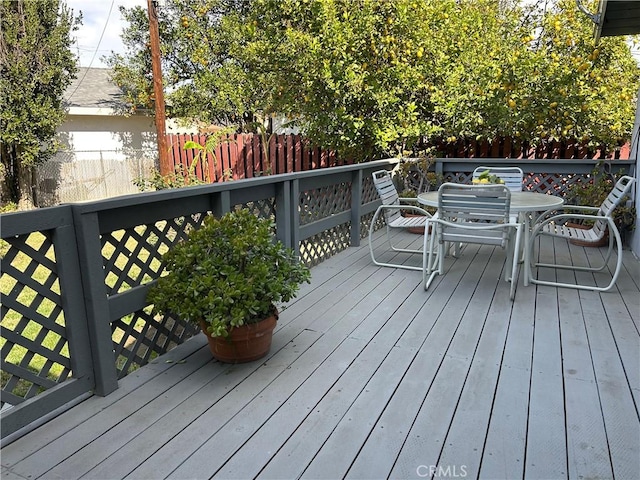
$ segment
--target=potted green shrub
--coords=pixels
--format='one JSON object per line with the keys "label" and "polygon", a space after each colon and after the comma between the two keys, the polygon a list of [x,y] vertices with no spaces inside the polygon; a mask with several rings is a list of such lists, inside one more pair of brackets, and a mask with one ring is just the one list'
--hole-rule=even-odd
{"label": "potted green shrub", "polygon": [[[401,159],[394,172],[394,184],[399,192],[400,202],[403,204],[410,204],[417,205],[417,194],[427,192],[437,188],[438,183],[438,177],[436,173],[430,170],[433,164],[433,158],[425,155],[415,158],[405,158]],[[422,215],[412,210],[402,210],[401,214],[406,217]],[[424,228],[414,227],[416,228],[406,228],[409,232],[422,235],[424,232]],[[436,209],[420,206],[432,214],[436,211]]]}
{"label": "potted green shrub", "polygon": [[[592,171],[589,180],[585,182],[578,182],[573,184],[568,188],[566,198],[566,204],[598,207],[602,204],[613,188],[618,178],[614,174],[605,173],[606,170],[603,162],[599,162]],[[623,203],[614,210],[613,215],[613,219],[622,237],[625,238],[628,232],[632,231],[635,226],[636,211],[633,205],[627,206]],[[608,244],[608,230],[606,234],[599,242],[591,243],[579,240],[571,240],[571,243],[584,246],[602,246]],[[590,228],[593,222],[576,220],[567,224],[576,228]]]}
{"label": "potted green shrub", "polygon": [[[163,257],[166,272],[149,291],[148,300],[153,303],[155,312],[172,315],[200,326],[208,338],[212,354],[220,361],[235,363],[255,360],[267,354],[271,344],[271,337],[278,315],[276,303],[288,301],[295,297],[301,283],[310,281],[310,270],[301,263],[292,250],[273,238],[271,221],[259,218],[246,209],[239,209],[217,218],[213,216],[206,217],[201,228],[191,231],[187,238],[173,246]],[[259,343],[257,351],[253,350],[254,342]]]}

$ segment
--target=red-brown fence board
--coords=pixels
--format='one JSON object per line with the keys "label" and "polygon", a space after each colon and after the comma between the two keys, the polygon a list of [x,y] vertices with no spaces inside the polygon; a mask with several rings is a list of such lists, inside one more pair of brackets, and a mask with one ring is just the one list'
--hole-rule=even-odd
{"label": "red-brown fence board", "polygon": [[302,162],[302,152],[303,148],[301,136],[299,135],[294,135],[291,137],[294,144],[294,171],[303,171]]}
{"label": "red-brown fence board", "polygon": [[235,160],[236,169],[238,178],[241,179],[247,178],[246,173],[245,164],[244,160],[240,158],[239,152],[244,144],[244,135],[241,134],[237,136],[236,141],[230,144],[231,155]]}
{"label": "red-brown fence board", "polygon": [[310,169],[310,153],[303,139],[302,144],[302,170],[305,171]]}
{"label": "red-brown fence board", "polygon": [[253,161],[254,175],[263,174],[262,159],[262,150],[261,146],[260,137],[256,135],[252,138],[251,147],[253,154]]}
{"label": "red-brown fence board", "polygon": [[[339,158],[335,152],[315,147],[299,135],[273,135],[269,137],[268,154],[266,158],[261,136],[253,134],[233,134],[215,148],[216,161],[210,154],[208,158],[208,172],[204,171],[205,166],[200,161],[194,169],[194,162],[198,155],[198,151],[193,149],[184,150],[184,146],[187,141],[192,140],[202,145],[206,144],[207,134],[169,134],[167,138],[174,166],[179,166],[186,172],[193,171],[201,181],[209,178],[211,182],[226,181],[225,173],[230,172],[233,179],[251,178],[259,174],[264,176],[269,169],[273,173],[297,172],[352,163],[352,160]],[[492,141],[460,140],[454,143],[436,142],[437,156],[465,158],[540,158],[544,159],[565,158],[624,159],[629,157],[630,149],[627,143],[617,150],[609,152],[574,141],[561,142],[551,141],[532,147],[526,142],[510,138],[499,138]]]}
{"label": "red-brown fence board", "polygon": [[248,136],[243,135],[242,152],[245,152],[244,162],[245,168],[246,178],[251,178],[254,176],[253,151],[251,147],[251,143],[254,137]]}
{"label": "red-brown fence board", "polygon": [[285,136],[286,144],[286,148],[287,170],[289,172],[295,172],[295,165],[294,161],[295,157],[294,158],[293,136]]}
{"label": "red-brown fence board", "polygon": [[328,151],[324,150],[322,150],[318,153],[320,153],[320,168],[328,168],[329,164],[328,163]]}

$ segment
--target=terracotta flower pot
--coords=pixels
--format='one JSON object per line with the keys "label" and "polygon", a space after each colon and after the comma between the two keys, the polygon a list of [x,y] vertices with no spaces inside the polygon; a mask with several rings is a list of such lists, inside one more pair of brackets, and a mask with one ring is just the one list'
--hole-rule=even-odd
{"label": "terracotta flower pot", "polygon": [[[607,228],[603,237],[599,241],[591,242],[586,241],[577,239],[573,239],[569,240],[571,244],[578,246],[589,247],[600,247],[608,245],[609,241],[609,232],[608,228]],[[570,222],[566,222],[566,226],[579,229],[587,230],[591,228],[591,226]]]}
{"label": "terracotta flower pot", "polygon": [[200,321],[201,328],[207,337],[210,349],[214,358],[225,363],[244,363],[253,361],[262,358],[269,352],[272,340],[272,334],[277,322],[278,315],[277,310],[273,315],[257,323],[247,324],[232,329],[227,337],[212,337],[207,330],[206,325],[204,321]]}
{"label": "terracotta flower pot", "polygon": [[[411,233],[422,235],[424,234],[424,228],[420,227],[410,227],[405,229]],[[416,217],[423,216],[423,215],[405,212],[403,212],[402,216],[407,217]],[[431,231],[431,224],[429,227],[429,234]]]}

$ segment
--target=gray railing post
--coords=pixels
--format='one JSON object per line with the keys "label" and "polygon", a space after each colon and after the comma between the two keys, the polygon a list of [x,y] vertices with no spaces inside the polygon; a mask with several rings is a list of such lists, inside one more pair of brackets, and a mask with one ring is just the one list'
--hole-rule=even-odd
{"label": "gray railing post", "polygon": [[290,194],[291,202],[290,200],[291,216],[291,247],[300,255],[300,213],[299,209],[300,187],[299,179],[297,178],[290,182]]}
{"label": "gray railing post", "polygon": [[212,214],[217,217],[220,217],[231,210],[231,196],[229,191],[223,191],[215,194],[212,194],[211,207]]}
{"label": "gray railing post", "polygon": [[98,217],[97,213],[80,214],[74,207],[74,219],[76,226],[76,235],[79,253],[80,269],[85,294],[84,299],[87,316],[87,322],[95,381],[95,393],[104,396],[117,389],[118,385],[109,313],[109,306],[106,288]]}
{"label": "gray railing post", "polygon": [[291,193],[291,181],[284,181],[275,185],[276,191],[275,203],[276,205],[276,237],[287,247],[293,248],[292,242],[293,240],[291,231],[292,227],[292,221]]}
{"label": "gray railing post", "polygon": [[443,177],[444,171],[443,166],[444,160],[436,157],[435,162],[435,170],[436,178],[438,179],[442,179]]}
{"label": "gray railing post", "polygon": [[363,174],[361,168],[352,173],[351,202],[351,220],[350,243],[351,246],[356,247],[360,245],[360,230],[361,210],[362,200],[363,178]]}

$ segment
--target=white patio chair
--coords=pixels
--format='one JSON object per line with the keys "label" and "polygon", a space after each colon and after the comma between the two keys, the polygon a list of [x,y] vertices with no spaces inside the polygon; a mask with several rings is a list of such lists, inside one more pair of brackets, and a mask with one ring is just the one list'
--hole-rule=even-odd
{"label": "white patio chair", "polygon": [[518,262],[514,260],[514,255],[519,251],[522,227],[516,216],[510,214],[510,205],[511,193],[505,185],[465,185],[445,183],[439,188],[438,205],[438,216],[429,220],[428,224],[433,228],[429,248],[425,247],[427,253],[423,257],[423,275],[424,289],[428,289],[436,275],[444,274],[444,259],[448,241],[454,244],[476,244],[500,246],[508,252],[508,259],[504,274],[505,280],[511,282],[510,299],[514,299],[517,280],[517,270]]}
{"label": "white patio chair", "polygon": [[[604,292],[610,290],[614,285],[620,272],[622,261],[622,243],[620,235],[612,215],[615,208],[627,198],[635,181],[632,177],[622,175],[600,207],[578,206],[566,205],[561,209],[565,211],[589,212],[591,213],[558,213],[546,212],[539,216],[532,229],[529,245],[531,250],[530,258],[534,259],[535,239],[543,235],[587,242],[595,242],[601,240],[605,235],[608,226],[609,234],[609,240],[607,252],[602,265],[591,267],[561,264],[541,263],[531,261],[532,265],[526,265],[527,274],[530,283]],[[596,272],[604,270],[607,266],[616,243],[617,260],[610,284],[605,287],[547,281],[534,278],[532,266],[573,270],[587,272]],[[589,220],[594,222],[590,229],[584,229],[567,226],[565,222],[576,219]]]}
{"label": "white patio chair", "polygon": [[[431,215],[424,209],[416,205],[417,201],[415,198],[400,198],[393,184],[390,173],[384,169],[372,173],[374,183],[382,202],[376,211],[371,222],[369,232],[369,246],[371,258],[374,264],[381,266],[407,269],[412,270],[422,270],[422,267],[393,263],[388,263],[377,260],[375,256],[372,238],[377,220],[383,213],[386,222],[387,240],[390,249],[394,251],[415,254],[422,254],[422,249],[399,248],[393,244],[391,236],[391,229],[424,228],[427,220]],[[419,214],[418,216],[405,217],[401,215],[401,210]]]}
{"label": "white patio chair", "polygon": [[477,179],[484,172],[488,170],[490,174],[495,175],[503,180],[505,184],[510,191],[522,191],[523,187],[523,172],[521,168],[517,167],[498,167],[478,166],[473,173],[473,180]]}

